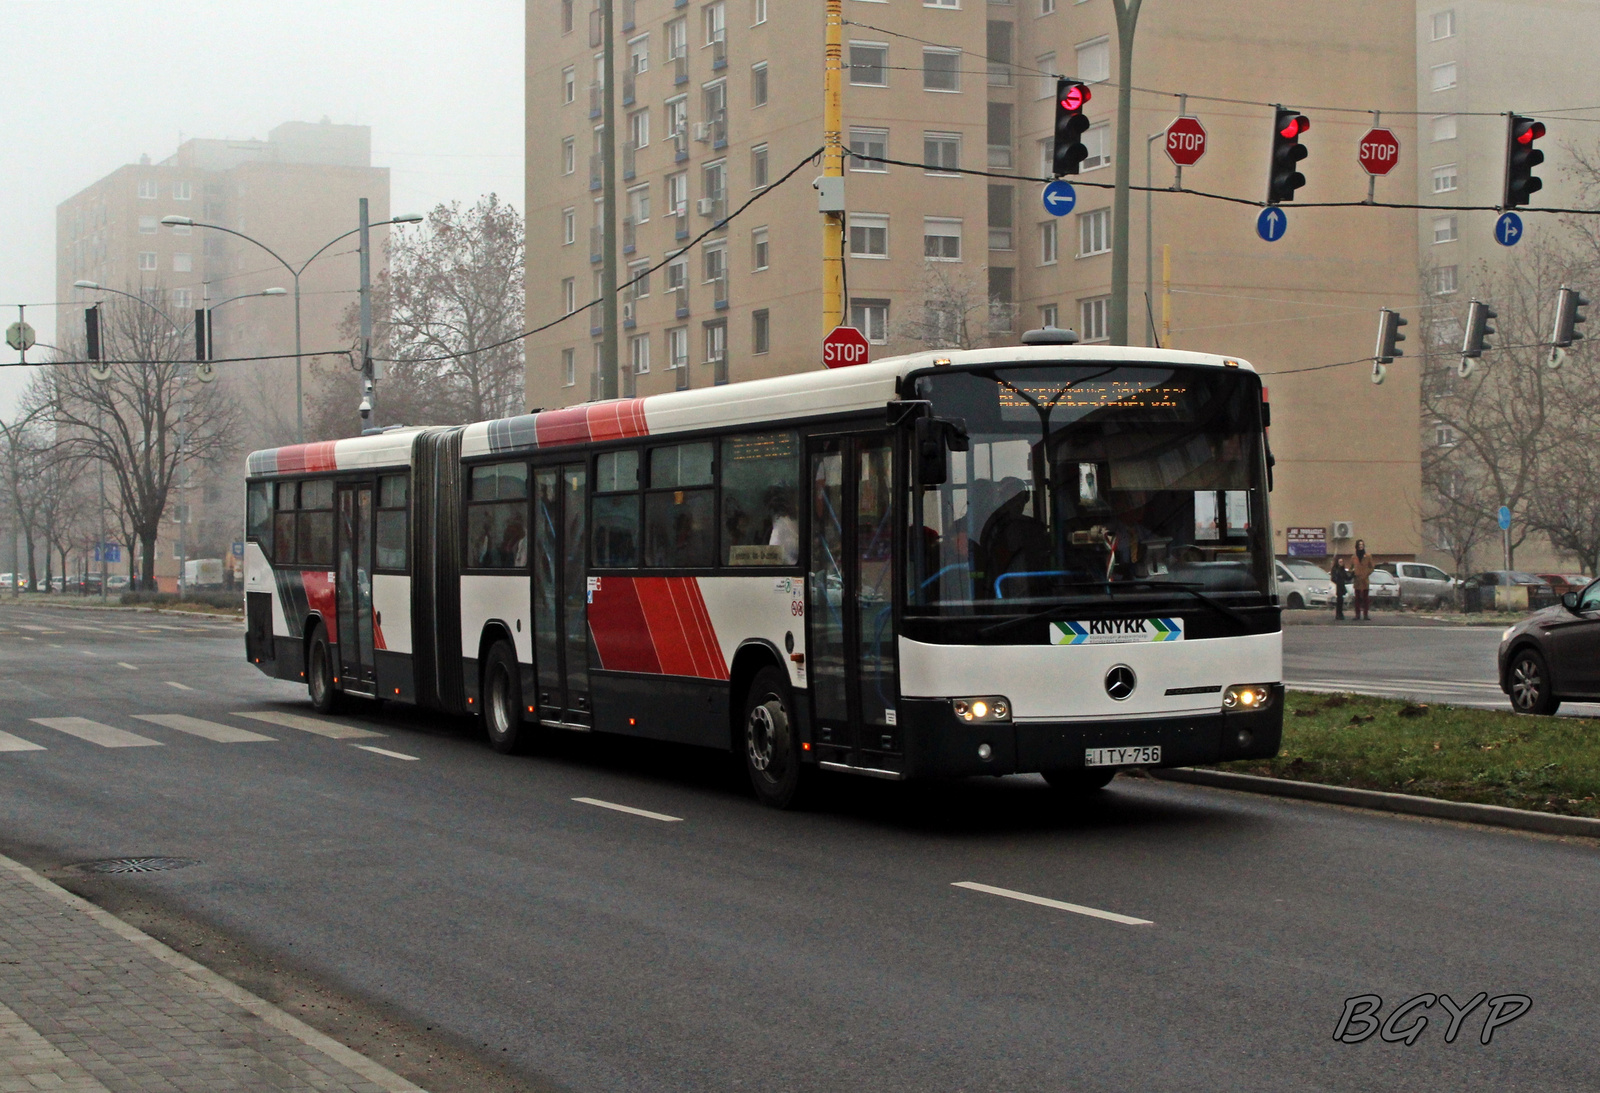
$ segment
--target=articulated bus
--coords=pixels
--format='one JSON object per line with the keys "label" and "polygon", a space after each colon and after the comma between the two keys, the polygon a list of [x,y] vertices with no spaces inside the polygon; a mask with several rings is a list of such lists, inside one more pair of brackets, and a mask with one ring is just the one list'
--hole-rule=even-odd
{"label": "articulated bus", "polygon": [[491,745],[509,753],[558,730],[632,735],[723,749],[743,757],[759,798],[786,808],[816,769],[890,779],[1037,772],[1066,792],[1098,790],[1121,768],[1183,765],[1276,755],[1282,728],[1281,629],[1268,510],[1267,406],[1258,374],[1244,361],[1190,352],[1075,345],[1051,330],[1022,347],[921,353],[865,365],[541,412],[458,427],[411,428],[256,452],[247,459],[247,658],[273,678],[305,682],[314,707],[327,713],[350,695],[481,717]]}

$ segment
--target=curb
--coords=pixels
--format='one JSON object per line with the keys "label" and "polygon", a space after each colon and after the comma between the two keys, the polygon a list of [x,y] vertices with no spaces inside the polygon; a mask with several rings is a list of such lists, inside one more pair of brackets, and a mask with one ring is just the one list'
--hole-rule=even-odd
{"label": "curb", "polygon": [[1449,801],[1403,794],[1195,768],[1170,768],[1147,771],[1154,779],[1362,808],[1555,835],[1600,838],[1600,819],[1565,816],[1492,805]]}

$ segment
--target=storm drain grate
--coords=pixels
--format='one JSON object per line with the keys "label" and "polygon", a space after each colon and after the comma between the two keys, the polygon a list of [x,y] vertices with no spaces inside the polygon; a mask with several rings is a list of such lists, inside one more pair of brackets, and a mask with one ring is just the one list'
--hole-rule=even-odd
{"label": "storm drain grate", "polygon": [[200,864],[199,860],[169,857],[128,857],[95,861],[81,864],[75,868],[85,872],[103,874],[132,874],[174,870]]}

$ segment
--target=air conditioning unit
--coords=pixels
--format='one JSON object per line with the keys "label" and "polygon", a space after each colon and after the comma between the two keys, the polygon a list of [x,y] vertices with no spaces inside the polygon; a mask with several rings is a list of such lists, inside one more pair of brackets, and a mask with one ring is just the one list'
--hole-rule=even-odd
{"label": "air conditioning unit", "polygon": [[694,124],[694,139],[698,142],[709,142],[712,135],[712,127],[709,123],[701,122]]}
{"label": "air conditioning unit", "polygon": [[700,215],[705,216],[710,216],[714,214],[718,203],[716,199],[712,198],[700,198],[698,202],[697,208]]}
{"label": "air conditioning unit", "polygon": [[625,322],[634,322],[636,314],[636,303],[629,301],[625,301],[622,306],[622,320]]}
{"label": "air conditioning unit", "polygon": [[1346,520],[1335,520],[1332,525],[1332,537],[1336,540],[1346,540],[1353,538],[1353,522]]}

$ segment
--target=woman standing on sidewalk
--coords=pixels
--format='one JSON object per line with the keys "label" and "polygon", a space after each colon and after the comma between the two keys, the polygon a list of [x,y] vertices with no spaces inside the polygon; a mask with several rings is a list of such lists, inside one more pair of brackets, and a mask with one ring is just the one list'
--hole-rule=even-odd
{"label": "woman standing on sidewalk", "polygon": [[1358,620],[1365,619],[1370,622],[1370,578],[1375,568],[1375,561],[1367,552],[1364,540],[1358,539],[1355,544],[1355,555],[1352,566],[1352,573],[1354,585],[1354,617]]}

